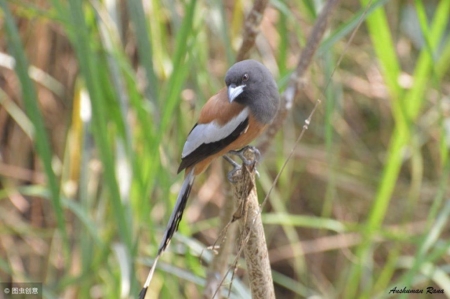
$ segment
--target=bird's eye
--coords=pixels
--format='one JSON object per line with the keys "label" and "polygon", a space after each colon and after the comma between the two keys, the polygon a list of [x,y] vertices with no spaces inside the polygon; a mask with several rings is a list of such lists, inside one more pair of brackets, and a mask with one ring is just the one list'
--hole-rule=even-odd
{"label": "bird's eye", "polygon": [[247,81],[249,79],[249,75],[246,73],[245,73],[242,78],[242,81]]}

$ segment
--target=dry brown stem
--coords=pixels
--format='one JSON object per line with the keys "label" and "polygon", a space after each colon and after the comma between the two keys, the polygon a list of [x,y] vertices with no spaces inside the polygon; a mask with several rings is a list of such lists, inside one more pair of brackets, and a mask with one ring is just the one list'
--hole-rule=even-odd
{"label": "dry brown stem", "polygon": [[249,166],[243,163],[241,170],[235,172],[232,176],[233,183],[232,188],[238,206],[237,210],[233,216],[233,220],[238,220],[240,230],[238,243],[239,249],[243,248],[248,273],[252,296],[255,299],[270,299],[275,298],[275,294],[274,289],[269,257],[261,217],[260,210],[255,183],[255,164]]}
{"label": "dry brown stem", "polygon": [[243,41],[236,57],[236,61],[240,61],[246,59],[248,56],[249,52],[253,47],[255,43],[256,37],[259,32],[258,28],[260,24],[264,14],[265,9],[269,1],[267,0],[256,0],[251,10],[247,16],[244,23]]}

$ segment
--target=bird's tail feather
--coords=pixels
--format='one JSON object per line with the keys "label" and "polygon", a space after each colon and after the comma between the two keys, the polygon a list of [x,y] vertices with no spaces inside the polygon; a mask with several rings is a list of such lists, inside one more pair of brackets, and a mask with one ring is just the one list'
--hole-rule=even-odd
{"label": "bird's tail feather", "polygon": [[147,291],[153,276],[157,263],[158,260],[160,256],[160,254],[158,254],[154,261],[154,262],[150,270],[145,283],[139,294],[139,299],[144,299],[146,295]]}
{"label": "bird's tail feather", "polygon": [[162,240],[159,247],[157,256],[154,261],[147,278],[143,288],[139,295],[139,299],[144,299],[149,285],[156,267],[157,262],[162,253],[165,251],[171,240],[174,234],[177,230],[182,217],[183,212],[186,206],[187,201],[195,178],[194,171],[193,167],[186,176],[180,191],[177,198],[176,204],[173,210],[171,215]]}
{"label": "bird's tail feather", "polygon": [[162,240],[160,244],[158,252],[158,256],[163,252],[164,252],[167,247],[172,239],[173,235],[177,230],[180,222],[182,218],[183,212],[186,206],[187,200],[188,200],[195,177],[193,168],[186,176],[180,191],[177,198],[176,204],[173,210],[171,215]]}

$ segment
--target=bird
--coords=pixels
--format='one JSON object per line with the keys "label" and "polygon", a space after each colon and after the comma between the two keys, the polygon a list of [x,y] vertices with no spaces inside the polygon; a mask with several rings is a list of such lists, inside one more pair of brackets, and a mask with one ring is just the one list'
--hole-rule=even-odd
{"label": "bird", "polygon": [[243,148],[264,132],[264,131],[273,120],[278,110],[280,99],[277,85],[270,71],[260,62],[250,59],[237,62],[228,69],[225,78],[226,86],[208,100],[201,110],[198,120],[188,135],[182,151],[181,160],[177,174],[184,170],[185,177],[177,198],[176,203],[171,215],[156,257],[145,283],[139,295],[140,299],[144,299],[158,260],[169,244],[173,235],[177,230],[181,219],[196,176],[204,172],[214,159]]}

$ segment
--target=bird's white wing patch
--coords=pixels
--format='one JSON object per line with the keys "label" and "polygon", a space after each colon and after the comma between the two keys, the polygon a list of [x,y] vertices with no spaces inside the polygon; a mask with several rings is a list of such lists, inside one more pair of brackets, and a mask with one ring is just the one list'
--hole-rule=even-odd
{"label": "bird's white wing patch", "polygon": [[198,124],[191,132],[188,136],[182,152],[182,158],[186,157],[201,145],[215,142],[223,139],[230,135],[248,116],[249,112],[248,108],[244,108],[239,114],[224,125],[220,126],[217,122],[213,121],[209,123],[205,124]]}

